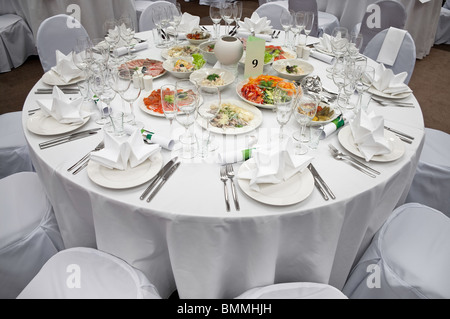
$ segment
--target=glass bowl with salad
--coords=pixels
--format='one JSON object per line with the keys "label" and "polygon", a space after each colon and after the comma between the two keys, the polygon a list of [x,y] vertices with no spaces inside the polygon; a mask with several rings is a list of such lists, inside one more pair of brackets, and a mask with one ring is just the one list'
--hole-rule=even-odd
{"label": "glass bowl with salad", "polygon": [[163,68],[173,75],[178,78],[184,79],[188,79],[192,73],[196,71],[201,69],[206,63],[206,61],[201,54],[193,54],[191,58],[187,56],[169,59],[163,63]]}

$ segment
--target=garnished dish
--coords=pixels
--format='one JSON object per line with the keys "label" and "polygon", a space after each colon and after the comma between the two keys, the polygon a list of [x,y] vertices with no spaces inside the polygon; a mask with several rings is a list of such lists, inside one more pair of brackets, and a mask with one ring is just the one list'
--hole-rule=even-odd
{"label": "garnished dish", "polygon": [[216,68],[203,68],[200,70],[198,70],[191,74],[190,77],[191,82],[195,83],[206,90],[213,92],[216,87],[221,91],[227,87],[234,83],[235,77],[233,73],[228,70]]}
{"label": "garnished dish", "polygon": [[174,58],[188,56],[192,56],[192,55],[200,52],[199,48],[195,46],[191,45],[186,45],[184,46],[176,46],[171,48],[167,50],[163,50],[161,54],[164,58],[168,59],[169,58]]}
{"label": "garnished dish", "polygon": [[194,64],[191,63],[183,59],[177,59],[173,68],[173,71],[180,72],[190,72],[194,71],[195,67]]}
{"label": "garnished dish", "polygon": [[211,86],[211,87],[224,85],[225,83],[223,79],[219,74],[215,73],[214,73],[206,76],[201,83],[202,86]]}
{"label": "garnished dish", "polygon": [[273,69],[282,77],[291,80],[297,80],[297,81],[310,74],[314,71],[314,67],[309,63],[299,59],[280,59],[282,60],[275,61],[272,65]]}
{"label": "garnished dish", "polygon": [[309,124],[309,125],[313,126],[326,124],[336,119],[341,113],[338,111],[334,109],[329,105],[321,101],[317,108],[317,111],[315,116]]}
{"label": "garnished dish", "polygon": [[[143,105],[141,105],[141,109],[145,112],[152,115],[161,117],[165,116],[162,108],[161,93],[161,89],[157,89],[152,91],[148,97],[143,98]],[[175,93],[169,89],[166,89],[165,100],[170,103],[173,103],[175,99]],[[183,95],[176,96],[182,101],[183,99]]]}
{"label": "garnished dish", "polygon": [[216,41],[206,41],[208,42],[203,42],[203,43],[199,45],[199,48],[201,53],[207,61],[210,64],[214,65],[217,61],[217,59],[214,52]]}
{"label": "garnished dish", "polygon": [[190,74],[191,74],[195,71],[200,69],[207,63],[201,54],[193,54],[193,57],[184,57],[166,60],[163,64],[163,67],[173,75],[179,78],[189,78]]}
{"label": "garnished dish", "polygon": [[230,102],[226,102],[221,104],[220,109],[216,117],[211,121],[211,125],[215,127],[222,128],[241,128],[247,126],[255,117],[253,113],[242,108]]}
{"label": "garnished dish", "polygon": [[266,47],[266,54],[268,54],[274,58],[274,61],[276,61],[284,59],[292,59],[296,58],[296,54],[293,52],[280,46],[276,46],[270,45]]}
{"label": "garnished dish", "polygon": [[186,38],[192,40],[206,40],[210,38],[210,33],[203,31],[199,30],[195,30],[195,32],[190,33],[186,34]]}
{"label": "garnished dish", "polygon": [[245,100],[257,106],[268,106],[273,107],[274,100],[273,99],[273,91],[279,82],[284,82],[286,88],[296,89],[293,83],[286,81],[282,78],[276,76],[266,75],[261,75],[255,78],[250,77],[242,86],[238,86],[238,94]]}
{"label": "garnished dish", "polygon": [[123,64],[119,67],[119,71],[125,71],[122,76],[128,76],[128,70],[141,73],[144,75],[149,75],[155,78],[157,78],[165,74],[166,72],[163,67],[163,62],[161,61],[150,59],[139,59],[130,61]]}

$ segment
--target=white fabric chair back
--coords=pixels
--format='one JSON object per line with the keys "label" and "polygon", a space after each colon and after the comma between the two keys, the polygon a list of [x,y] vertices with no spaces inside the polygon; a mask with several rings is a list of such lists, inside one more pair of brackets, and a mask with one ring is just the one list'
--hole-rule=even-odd
{"label": "white fabric chair back", "polygon": [[19,172],[28,171],[34,171],[29,152],[28,146],[23,132],[22,119],[22,112],[11,112],[0,115],[0,179]]}
{"label": "white fabric chair back", "polygon": [[67,55],[72,51],[76,44],[77,38],[84,37],[89,37],[88,33],[80,23],[78,27],[72,27],[76,24],[73,21],[73,17],[63,14],[48,18],[41,23],[37,33],[36,42],[39,56],[43,68],[45,72],[49,71],[52,67],[56,65],[56,49]]}
{"label": "white fabric chair back", "polygon": [[[397,58],[393,66],[386,65],[385,64],[386,68],[391,68],[395,75],[404,71],[408,72],[408,76],[405,80],[405,83],[408,84],[411,78],[414,68],[416,60],[416,49],[414,41],[412,37],[408,31],[404,38],[400,49],[398,53]],[[375,36],[368,44],[363,54],[372,59],[377,60],[380,50],[382,46],[387,33],[388,29],[382,31]]]}
{"label": "white fabric chair back", "polygon": [[446,1],[443,7],[450,10],[450,0],[446,0]]}
{"label": "white fabric chair back", "polygon": [[155,25],[153,22],[153,14],[155,9],[159,8],[170,7],[174,7],[174,4],[171,3],[166,1],[157,1],[153,2],[143,11],[141,16],[139,20],[139,28],[140,32],[151,30],[157,27]]}
{"label": "white fabric chair back", "polygon": [[300,11],[304,11],[313,12],[314,14],[314,19],[312,31],[311,30],[310,36],[318,37],[319,35],[318,20],[318,8],[316,0],[289,0],[289,9],[294,11],[296,12]]}
{"label": "white fabric chair back", "polygon": [[[400,29],[404,29],[406,22],[407,14],[405,8],[400,2],[388,0],[382,0],[368,6],[361,23],[360,31],[363,36],[363,44],[359,52],[364,52],[365,48],[375,35],[376,35],[381,31],[389,28],[390,27],[395,27]],[[379,14],[374,8],[375,5],[379,8]]]}
{"label": "white fabric chair back", "polygon": [[348,299],[343,293],[334,287],[325,284],[313,283],[286,283],[282,284],[276,284],[263,287],[254,288],[247,291],[234,299]]}
{"label": "white fabric chair back", "polygon": [[0,180],[0,280],[0,299],[15,298],[34,277],[49,258],[65,247],[63,243],[51,204],[47,198],[43,187],[36,173],[30,172],[22,172],[7,177]]}
{"label": "white fabric chair back", "polygon": [[116,257],[91,248],[72,248],[60,252],[51,258],[42,268],[36,276],[19,295],[17,299],[161,299],[156,289],[148,280],[143,273]]}
{"label": "white fabric chair back", "polygon": [[425,128],[425,140],[424,145],[413,181],[405,202],[415,202],[423,204],[438,210],[450,217],[450,148],[447,146],[450,145],[450,134],[437,130]]}
{"label": "white fabric chair back", "polygon": [[439,20],[435,37],[435,41],[434,44],[450,44],[450,5],[448,0],[443,7],[441,9],[440,13]]}
{"label": "white fabric chair back", "polygon": [[343,289],[343,293],[351,299],[387,299],[450,298],[450,277],[448,273],[450,266],[450,219],[440,212],[429,207],[415,203],[410,203],[397,208],[377,233],[366,251],[356,266],[352,271]]}
{"label": "white fabric chair back", "polygon": [[283,27],[281,25],[280,19],[282,11],[283,12],[289,12],[287,9],[282,6],[275,3],[265,3],[257,8],[255,11],[261,17],[267,17],[267,19],[271,21],[271,25],[274,29],[279,30],[283,30]]}

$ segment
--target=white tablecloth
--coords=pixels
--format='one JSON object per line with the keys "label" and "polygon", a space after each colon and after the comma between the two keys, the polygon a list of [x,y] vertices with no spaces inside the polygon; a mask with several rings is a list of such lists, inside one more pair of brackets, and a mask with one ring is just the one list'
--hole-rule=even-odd
{"label": "white tablecloth", "polygon": [[[416,45],[417,58],[421,59],[429,54],[430,50],[433,45],[438,23],[440,10],[442,3],[440,0],[432,0],[426,3],[422,3],[418,0],[397,0],[403,4],[408,15],[405,28],[411,33]],[[368,5],[376,2],[378,0],[317,0],[319,11],[325,11],[331,13],[340,19],[340,25],[352,30],[355,25],[361,22]]]}
{"label": "white tablecloth", "polygon": [[[223,195],[223,184],[219,178],[219,163],[197,159],[191,163],[183,163],[150,204],[138,200],[147,185],[125,190],[113,190],[100,187],[91,181],[86,171],[74,176],[66,170],[102,140],[102,134],[43,150],[39,149],[38,144],[50,138],[29,133],[26,128],[27,112],[24,112],[23,122],[36,170],[41,177],[54,207],[66,247],[85,246],[95,247],[122,258],[145,273],[164,298],[177,288],[181,298],[232,298],[251,288],[276,283],[303,281],[325,283],[342,288],[355,260],[359,258],[375,233],[398,204],[403,202],[414,174],[423,142],[424,126],[422,114],[415,98],[415,108],[396,108],[371,106],[375,112],[384,116],[387,124],[416,137],[412,145],[405,144],[406,152],[399,160],[387,163],[370,163],[375,168],[383,173],[375,179],[366,176],[345,163],[334,160],[328,150],[327,143],[339,144],[336,134],[321,142],[318,149],[309,153],[315,157],[313,163],[336,195],[338,199],[325,202],[317,189],[303,202],[287,207],[274,207],[252,200],[238,187],[241,211],[226,213]],[[164,135],[170,133],[167,119],[151,116],[138,109],[137,118],[144,122],[146,128]],[[262,110],[264,118],[261,128],[253,133],[261,140],[270,135],[270,129],[279,127],[272,110]],[[333,88],[333,84],[325,75],[326,64],[310,58],[315,68],[314,74],[321,75],[326,87]],[[226,137],[215,135],[216,141],[221,147],[226,142],[236,145],[242,144],[248,136]],[[161,59],[160,50],[152,47],[147,51],[139,52],[139,56]],[[155,89],[176,79],[169,74],[153,81]],[[38,96],[30,92],[23,110],[35,107]],[[233,86],[222,93],[224,98],[238,98]],[[290,133],[299,128],[293,118],[285,128]],[[181,134],[184,129],[174,122],[174,134]],[[162,151],[166,163],[173,155],[169,151]],[[152,39],[151,32],[139,34],[139,38]],[[83,129],[97,127],[91,120]],[[115,101],[113,107],[120,108],[120,101]],[[40,81],[33,90],[44,85]],[[234,164],[235,170],[239,170],[240,164]]]}
{"label": "white tablecloth", "polygon": [[122,16],[131,16],[136,24],[136,13],[134,5],[134,0],[49,0],[42,1],[30,0],[3,0],[1,1],[11,2],[14,9],[17,15],[22,16],[29,25],[35,37],[40,24],[47,18],[59,14],[68,14],[80,19],[81,24],[84,26],[91,38],[98,38],[104,36],[103,24],[108,19],[118,19]]}

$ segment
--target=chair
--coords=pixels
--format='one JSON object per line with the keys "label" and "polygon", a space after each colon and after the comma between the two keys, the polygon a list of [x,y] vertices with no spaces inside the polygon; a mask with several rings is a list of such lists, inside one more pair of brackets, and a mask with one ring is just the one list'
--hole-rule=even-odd
{"label": "chair", "polygon": [[[139,27],[139,24],[140,18],[144,10],[151,4],[156,1],[145,1],[135,0],[135,5],[137,17],[137,22]],[[166,1],[171,3],[175,5],[176,4],[176,0],[160,0],[162,1]]]}
{"label": "chair", "polygon": [[413,181],[405,202],[415,202],[423,204],[438,210],[450,217],[450,150],[447,145],[450,145],[450,135],[444,132],[427,128],[425,130],[425,143],[421,154]]}
{"label": "chair", "polygon": [[79,27],[74,27],[75,23],[73,23],[73,17],[64,14],[60,14],[46,19],[39,26],[36,38],[36,42],[39,56],[44,72],[49,71],[52,67],[56,65],[56,49],[67,55],[73,50],[77,43],[77,39],[83,37],[89,37],[88,33],[82,25],[78,24]]}
{"label": "chair", "polygon": [[124,261],[112,255],[90,248],[72,248],[60,252],[52,257],[19,295],[17,299],[161,299],[155,287],[148,280],[142,272],[132,267]]}
{"label": "chair", "polygon": [[22,112],[11,112],[0,115],[0,179],[19,172],[28,171],[34,171],[34,169],[30,158],[28,146],[23,132],[22,121]]}
{"label": "chair", "polygon": [[450,44],[450,1],[448,0],[447,0],[444,5],[441,9],[439,20],[434,43],[438,45],[439,44]]}
{"label": "chair", "polygon": [[[388,0],[382,0],[368,6],[363,18],[359,31],[363,36],[363,44],[359,52],[364,52],[366,47],[373,37],[383,30],[393,27],[401,29],[404,29],[406,22],[407,14],[405,8],[400,2]],[[379,9],[379,11],[374,9],[376,5]]]}
{"label": "chair", "polygon": [[343,293],[351,299],[418,299],[428,298],[432,299],[443,298],[450,299],[450,277],[448,273],[450,266],[450,219],[439,211],[417,203],[409,203],[397,208],[377,233],[366,251],[356,266],[352,271],[343,289]]}
{"label": "chair", "polygon": [[[395,62],[393,66],[386,65],[386,67],[391,69],[396,74],[403,72],[408,72],[408,75],[404,82],[408,84],[411,78],[414,68],[416,60],[416,49],[414,41],[411,35],[407,32],[404,38],[399,51]],[[377,60],[380,50],[382,46],[387,33],[388,29],[382,31],[375,36],[367,45],[366,49],[364,50],[363,54],[372,59]]]}
{"label": "chair", "polygon": [[271,21],[271,25],[273,29],[279,30],[283,30],[283,28],[280,21],[280,17],[282,12],[288,12],[288,10],[284,7],[278,4],[270,2],[271,3],[266,3],[258,7],[255,11],[259,16],[260,17],[267,17],[267,19]]}
{"label": "chair", "polygon": [[16,298],[17,296],[39,271],[46,261],[64,247],[52,206],[47,198],[43,187],[36,173],[30,172],[22,172],[0,179],[0,256],[0,299]]}
{"label": "chair", "polygon": [[247,291],[234,299],[348,299],[344,294],[334,287],[325,284],[313,283],[285,283],[281,284],[276,284],[263,287],[254,288]]}
{"label": "chair", "polygon": [[0,19],[0,73],[11,71],[12,68],[17,68],[25,62],[29,56],[37,54],[36,52],[33,34],[24,19],[17,15],[13,14],[1,14]]}
{"label": "chair", "polygon": [[155,29],[156,27],[153,21],[153,14],[155,9],[174,6],[175,5],[167,1],[156,1],[151,3],[144,9],[144,10],[141,15],[139,21],[139,29],[141,32]]}

